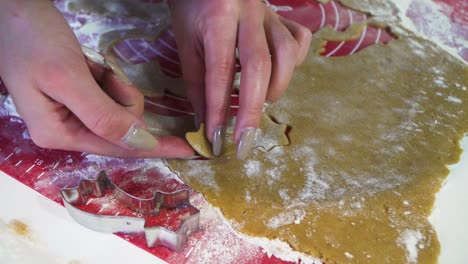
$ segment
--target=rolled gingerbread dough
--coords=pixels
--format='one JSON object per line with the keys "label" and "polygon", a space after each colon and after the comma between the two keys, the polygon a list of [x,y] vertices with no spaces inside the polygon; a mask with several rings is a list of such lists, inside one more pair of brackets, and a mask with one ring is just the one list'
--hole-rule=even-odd
{"label": "rolled gingerbread dough", "polygon": [[[324,58],[314,53],[326,40],[321,33],[315,34],[312,49],[304,65],[297,70],[290,86],[284,97],[268,109],[268,113],[280,122],[291,126],[290,145],[265,151],[255,150],[247,161],[238,161],[232,152],[216,160],[196,161],[169,161],[169,165],[193,188],[203,193],[209,202],[217,206],[239,231],[254,236],[277,238],[288,243],[294,249],[320,258],[328,263],[436,263],[440,248],[436,232],[427,220],[434,202],[434,197],[448,173],[447,165],[457,162],[461,151],[459,141],[468,129],[468,114],[467,69],[465,65],[427,41],[418,38],[393,25],[398,38],[385,46],[377,44],[349,57]],[[335,39],[339,39],[341,33],[335,32]]]}
{"label": "rolled gingerbread dough", "polygon": [[[365,24],[356,24],[344,32],[335,32],[329,28],[315,34],[310,53],[305,62],[295,73],[289,89],[281,100],[268,108],[267,113],[280,123],[291,126],[288,143],[267,148],[256,148],[246,161],[236,160],[235,151],[226,151],[224,156],[211,160],[168,160],[171,168],[193,188],[203,193],[210,203],[220,208],[236,229],[249,235],[281,239],[295,249],[320,258],[329,263],[436,263],[440,247],[435,231],[427,219],[434,202],[434,197],[448,173],[447,165],[457,162],[461,152],[459,141],[468,129],[468,117],[467,66],[431,43],[407,32],[394,22],[389,2],[381,0],[342,0],[341,3],[375,16],[371,22],[390,27],[397,38],[385,46],[377,44],[349,57],[324,58],[317,54],[325,41],[351,39],[359,35]],[[231,139],[225,148],[235,149]],[[147,11],[141,13],[143,17],[148,17]]]}

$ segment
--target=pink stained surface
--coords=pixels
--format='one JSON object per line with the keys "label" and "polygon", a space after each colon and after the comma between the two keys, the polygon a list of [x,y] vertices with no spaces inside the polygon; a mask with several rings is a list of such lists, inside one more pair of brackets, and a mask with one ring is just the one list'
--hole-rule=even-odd
{"label": "pink stained surface", "polygon": [[[19,181],[54,201],[61,203],[59,192],[60,188],[77,186],[80,180],[94,178],[101,169],[107,171],[116,183],[129,192],[142,197],[150,196],[154,190],[173,191],[188,187],[174,175],[165,170],[162,162],[153,160],[102,158],[82,153],[42,149],[34,145],[22,120],[10,109],[5,100],[8,93],[4,84],[0,82],[0,169]],[[207,203],[201,195],[192,191],[192,204],[202,211],[202,229],[188,239],[185,249],[180,252],[175,253],[163,247],[148,248],[142,234],[117,234],[122,238],[171,263],[214,263],[220,261],[224,263],[285,263],[274,256],[270,257],[257,246],[236,235],[228,225]],[[367,19],[366,15],[343,7],[339,2],[333,1],[323,5],[313,0],[272,0],[268,2],[281,15],[301,23],[314,32],[327,25],[343,32],[351,24]],[[139,63],[155,61],[161,65],[162,73],[171,78],[181,78],[180,63],[173,34],[170,29],[152,41],[137,39],[125,40],[115,46],[115,53],[129,63]],[[447,45],[458,49],[463,59],[468,60],[467,47],[460,47],[455,37],[467,39],[467,1],[441,0],[435,2],[440,8],[440,13],[451,22],[449,30],[444,36]],[[345,56],[353,54],[375,43],[385,44],[392,40],[391,34],[385,29],[367,27],[358,39],[345,42],[328,42],[321,56]],[[158,98],[147,98],[146,105],[147,110],[163,115],[174,116],[188,115],[192,113],[191,104],[184,98],[177,97],[167,89],[166,95]],[[92,199],[89,203],[81,208],[91,212],[111,215],[138,215],[122,205],[110,196]],[[176,230],[185,216],[190,215],[190,207],[175,210],[164,211],[158,216],[145,217],[150,225],[162,225]],[[420,0],[413,0],[407,14],[417,27],[429,35],[434,32],[434,25],[429,22],[431,18],[429,12],[424,12]],[[88,23],[85,18],[75,14],[65,13],[68,21],[77,21],[82,25]],[[238,104],[238,94],[234,92],[232,96],[232,110],[235,115]],[[60,9],[63,1],[54,1]],[[80,36],[80,41],[85,41],[88,36]],[[158,0],[148,1],[157,4]]]}

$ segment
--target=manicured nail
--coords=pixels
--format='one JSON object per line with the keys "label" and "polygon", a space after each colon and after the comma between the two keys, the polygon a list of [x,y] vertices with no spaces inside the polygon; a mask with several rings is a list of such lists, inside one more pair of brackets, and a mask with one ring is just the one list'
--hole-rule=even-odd
{"label": "manicured nail", "polygon": [[246,159],[253,146],[256,130],[256,128],[252,127],[246,127],[248,128],[244,128],[241,135],[237,145],[237,159],[242,160]]}
{"label": "manicured nail", "polygon": [[154,149],[155,149],[158,144],[158,143],[155,137],[145,129],[140,127],[136,125],[133,125],[122,139],[123,142],[130,147],[134,149],[145,151],[150,151]]}
{"label": "manicured nail", "polygon": [[106,68],[109,68],[105,62],[104,56],[102,55],[98,52],[92,49],[85,46],[81,46],[81,49],[86,58],[87,58],[91,61],[102,66]]}
{"label": "manicured nail", "polygon": [[118,64],[116,60],[114,58],[110,57],[105,57],[105,63],[110,67],[112,71],[119,79],[125,83],[130,85],[132,84],[130,80],[127,75]]}
{"label": "manicured nail", "polygon": [[224,146],[226,129],[221,125],[216,128],[214,133],[213,136],[213,154],[218,157],[222,154],[223,148]]}

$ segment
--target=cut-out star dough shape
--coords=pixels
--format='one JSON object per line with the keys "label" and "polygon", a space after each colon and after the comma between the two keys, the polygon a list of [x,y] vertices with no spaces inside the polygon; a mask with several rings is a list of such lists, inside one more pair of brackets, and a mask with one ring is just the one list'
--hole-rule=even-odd
{"label": "cut-out star dough shape", "polygon": [[[274,122],[265,112],[262,116],[260,126],[256,133],[254,144],[254,148],[260,148],[265,151],[268,151],[275,147],[289,145],[289,140],[286,135],[287,125]],[[199,130],[195,132],[190,132],[186,133],[186,139],[195,151],[202,156],[209,159],[215,158],[212,152],[212,145],[206,136],[205,125],[201,123]],[[230,155],[236,152],[236,146],[233,140],[233,129],[229,128],[226,134],[226,144],[223,153],[226,155]]]}
{"label": "cut-out star dough shape", "polygon": [[212,146],[210,142],[206,136],[205,125],[202,123],[200,126],[199,130],[195,132],[187,132],[185,136],[186,139],[191,146],[197,153],[206,158],[207,158],[211,159],[215,157],[212,151]]}

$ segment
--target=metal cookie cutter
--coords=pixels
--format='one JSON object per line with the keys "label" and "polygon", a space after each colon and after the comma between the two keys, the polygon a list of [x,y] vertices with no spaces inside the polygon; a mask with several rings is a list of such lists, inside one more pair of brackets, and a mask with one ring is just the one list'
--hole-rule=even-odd
{"label": "metal cookie cutter", "polygon": [[[90,229],[97,231],[111,233],[116,233],[120,232],[125,233],[144,232],[145,234],[148,247],[153,247],[161,245],[166,247],[174,251],[178,251],[182,249],[187,238],[191,234],[199,230],[199,210],[191,205],[189,201],[189,190],[182,190],[169,193],[157,191],[152,198],[148,199],[136,197],[127,193],[114,184],[109,178],[105,172],[100,172],[97,178],[93,180],[82,180],[77,188],[65,188],[60,191],[65,207],[72,218],[82,225]],[[89,196],[98,197],[103,197],[107,191],[111,191],[113,196],[133,210],[145,214],[157,214],[161,208],[176,208],[184,205],[193,208],[194,213],[186,217],[177,231],[173,231],[161,226],[150,227],[146,227],[146,222],[144,218],[125,216],[113,216],[93,214],[82,210],[75,206],[86,204]]]}

